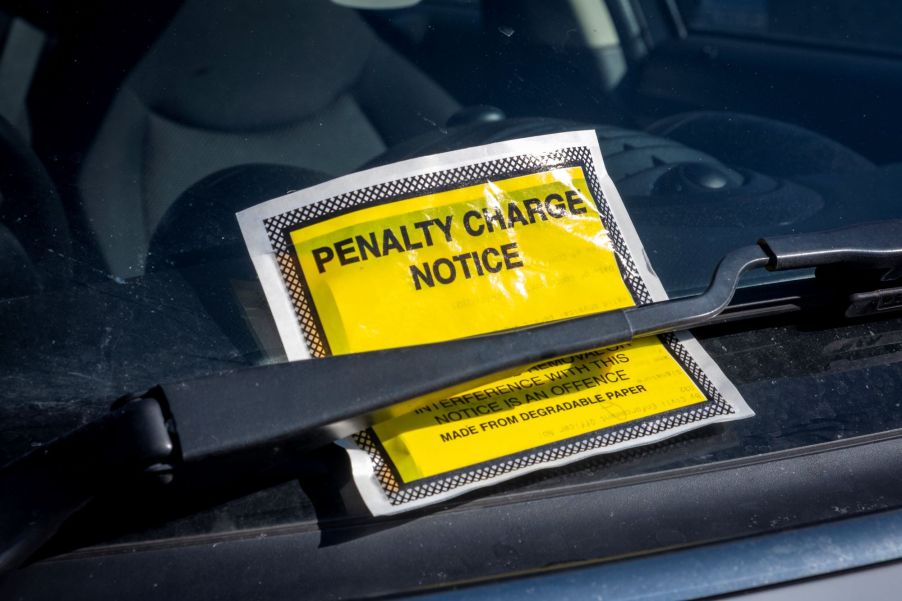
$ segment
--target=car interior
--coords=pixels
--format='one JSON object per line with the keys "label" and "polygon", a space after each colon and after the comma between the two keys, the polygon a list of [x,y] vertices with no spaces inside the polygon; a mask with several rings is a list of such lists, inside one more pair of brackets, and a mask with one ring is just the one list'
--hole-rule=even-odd
{"label": "car interior", "polygon": [[[300,3],[287,0],[249,3],[232,1],[145,3],[135,11],[104,2],[89,10],[51,1],[18,7],[42,34],[29,89],[17,92],[28,120],[32,149],[47,168],[59,191],[59,203],[81,252],[99,269],[123,279],[144,273],[152,239],[171,208],[190,186],[223,169],[251,164],[289,166],[305,170],[304,177],[334,177],[376,163],[506,138],[578,127],[598,128],[608,165],[626,197],[655,201],[680,195],[697,202],[715,202],[740,194],[756,196],[744,213],[771,213],[774,226],[804,219],[822,209],[814,192],[806,203],[779,191],[825,173],[865,172],[893,158],[886,130],[875,125],[890,102],[835,120],[830,101],[814,100],[829,95],[840,75],[851,78],[842,89],[855,97],[893,97],[893,83],[856,70],[853,56],[807,58],[804,51],[769,49],[770,57],[750,53],[742,41],[715,48],[676,32],[651,47],[648,30],[621,41],[622,6],[594,2],[427,2],[408,10],[355,10],[326,0]],[[801,67],[809,84],[800,90],[794,84]],[[764,68],[769,75],[765,86],[753,74]],[[781,102],[780,90],[792,87],[792,95]],[[18,212],[10,209],[6,221],[16,221]],[[891,60],[874,67],[892,70]]]}

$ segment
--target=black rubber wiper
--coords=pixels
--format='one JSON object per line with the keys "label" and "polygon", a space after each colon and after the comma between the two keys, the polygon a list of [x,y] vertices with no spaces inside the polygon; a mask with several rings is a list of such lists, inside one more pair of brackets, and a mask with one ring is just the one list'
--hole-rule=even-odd
{"label": "black rubber wiper", "polygon": [[0,470],[0,573],[18,566],[42,546],[72,514],[97,496],[126,479],[138,476],[212,483],[249,477],[281,454],[302,452],[353,433],[380,420],[384,409],[408,401],[445,396],[529,364],[582,351],[627,342],[639,337],[686,329],[713,322],[730,303],[741,275],[751,269],[841,268],[844,273],[873,273],[880,284],[866,298],[878,311],[902,306],[902,288],[892,288],[889,282],[902,272],[902,219],[823,232],[775,237],[733,251],[722,259],[706,292],[697,296],[601,313],[515,330],[449,342],[260,367],[154,387],[146,393],[118,401],[110,415],[38,449]]}

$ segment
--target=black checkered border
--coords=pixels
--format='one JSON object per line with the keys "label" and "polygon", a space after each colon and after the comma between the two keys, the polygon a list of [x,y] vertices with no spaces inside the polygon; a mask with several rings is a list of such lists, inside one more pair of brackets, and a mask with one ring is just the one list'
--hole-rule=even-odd
{"label": "black checkered border", "polygon": [[265,219],[264,226],[276,256],[282,278],[291,299],[299,324],[312,355],[320,357],[330,354],[329,347],[321,328],[307,285],[292,247],[290,231],[335,215],[366,207],[507,178],[572,166],[581,166],[613,246],[625,281],[637,305],[646,304],[652,300],[641,278],[598,182],[595,165],[589,147],[570,147],[543,154],[527,154],[487,161],[446,170],[441,170],[396,180],[344,193]]}

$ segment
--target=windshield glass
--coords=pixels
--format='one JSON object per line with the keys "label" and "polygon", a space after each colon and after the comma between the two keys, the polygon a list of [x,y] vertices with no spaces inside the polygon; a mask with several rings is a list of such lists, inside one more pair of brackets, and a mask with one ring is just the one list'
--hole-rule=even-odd
{"label": "windshield glass", "polygon": [[[595,129],[605,162],[646,249],[648,261],[672,298],[702,291],[723,254],[764,237],[901,217],[902,7],[890,1],[840,2],[743,0],[585,1],[424,0],[414,3],[269,0],[169,1],[129,3],[0,2],[0,133],[5,161],[0,196],[0,465],[106,413],[113,399],[164,382],[286,360],[279,337],[234,214],[269,199],[376,165],[504,140],[572,130]],[[892,317],[854,321],[781,315],[693,332],[757,414],[752,419],[703,429],[651,447],[586,461],[490,489],[461,503],[513,503],[577,489],[612,486],[620,479],[758,457],[902,428],[902,320]],[[135,527],[118,524],[74,537],[73,547],[316,523],[369,523],[367,512],[340,495],[336,450],[329,447],[310,460],[321,467],[314,477],[247,495],[212,510],[176,513]],[[738,300],[795,296],[814,271],[778,275],[761,270],[745,279]]]}

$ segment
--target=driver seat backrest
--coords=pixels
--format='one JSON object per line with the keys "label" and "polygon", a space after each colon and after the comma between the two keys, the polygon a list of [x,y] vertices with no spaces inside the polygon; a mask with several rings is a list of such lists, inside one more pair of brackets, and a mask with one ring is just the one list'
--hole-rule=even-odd
{"label": "driver seat backrest", "polygon": [[194,183],[212,173],[235,165],[263,162],[310,169],[336,175],[349,172],[400,141],[443,125],[459,106],[447,93],[375,36],[357,13],[324,0],[226,0],[216,3],[188,0],[129,76],[117,94],[86,157],[78,179],[82,208],[109,270],[118,277],[143,274],[149,240],[172,202]]}
{"label": "driver seat backrest", "polygon": [[39,159],[7,120],[0,116],[0,299],[32,294],[68,280],[71,275],[72,256],[69,229],[56,188]]}

